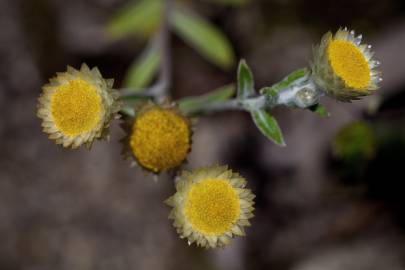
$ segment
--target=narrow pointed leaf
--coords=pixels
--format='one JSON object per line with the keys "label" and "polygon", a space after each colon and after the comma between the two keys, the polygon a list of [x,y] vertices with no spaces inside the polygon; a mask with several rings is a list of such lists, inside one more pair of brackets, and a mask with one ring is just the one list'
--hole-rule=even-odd
{"label": "narrow pointed leaf", "polygon": [[139,1],[132,1],[118,12],[107,25],[107,31],[111,37],[117,39],[122,38],[129,35],[134,35],[141,38],[148,38],[155,32],[159,25],[161,20],[161,16],[163,4],[162,0],[143,0]]}
{"label": "narrow pointed leaf", "polygon": [[275,143],[280,146],[284,146],[286,145],[284,141],[282,133],[276,119],[267,112],[264,110],[255,110],[251,112],[253,120],[256,125],[259,129],[267,138],[271,140]]}
{"label": "narrow pointed leaf", "polygon": [[267,95],[271,97],[273,97],[275,93],[277,93],[284,89],[288,87],[293,83],[298,80],[305,77],[308,73],[308,69],[304,68],[295,71],[290,74],[281,81],[275,84],[270,87],[263,88],[261,91],[262,94]]}
{"label": "narrow pointed leaf", "polygon": [[159,66],[160,60],[160,56],[156,46],[149,46],[144,52],[129,68],[125,77],[124,82],[125,87],[130,87],[136,89],[142,90],[148,85],[150,84],[157,72]]}
{"label": "narrow pointed leaf", "polygon": [[213,25],[204,19],[196,15],[185,9],[175,8],[172,19],[172,24],[174,32],[190,46],[197,50],[201,55],[214,64],[224,69],[228,69],[234,64],[235,60],[233,49],[229,41],[225,35]]}
{"label": "narrow pointed leaf", "polygon": [[245,60],[241,60],[238,67],[237,82],[238,80],[238,92],[237,94],[238,98],[243,99],[254,95],[255,93],[254,86],[254,82],[253,75],[250,69]]}

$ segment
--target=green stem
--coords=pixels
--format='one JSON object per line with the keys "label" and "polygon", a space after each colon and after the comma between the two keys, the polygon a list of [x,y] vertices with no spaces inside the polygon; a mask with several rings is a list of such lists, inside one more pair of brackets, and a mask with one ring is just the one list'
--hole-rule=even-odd
{"label": "green stem", "polygon": [[[229,110],[240,110],[251,111],[264,109],[269,110],[273,109],[274,107],[283,106],[294,108],[300,108],[304,109],[309,108],[314,105],[318,104],[320,98],[324,93],[318,89],[309,77],[303,77],[291,81],[282,88],[269,87],[263,89],[259,95],[253,97],[243,98],[237,97],[232,99],[226,100],[203,103],[197,103],[198,105],[191,107],[188,106],[183,112],[189,116]],[[195,97],[195,99],[199,99],[199,97]],[[192,97],[187,100],[193,99]]]}
{"label": "green stem", "polygon": [[[315,84],[308,73],[304,73],[299,76],[290,76],[278,83],[270,87],[266,87],[260,90],[260,94],[255,96],[246,98],[238,97],[224,100],[222,95],[214,92],[202,96],[192,97],[188,97],[182,100],[178,100],[179,107],[186,116],[193,116],[217,112],[233,110],[242,110],[250,112],[260,110],[270,110],[275,107],[282,106],[306,109],[318,104],[319,99],[324,93]],[[156,99],[156,96],[149,94],[133,94],[129,93],[128,95],[123,95],[122,99],[126,100],[147,99]],[[220,97],[223,100],[215,100]]]}
{"label": "green stem", "polygon": [[170,18],[172,13],[173,5],[173,0],[165,0],[165,4],[163,10],[161,25],[159,30],[156,36],[153,40],[153,46],[156,46],[159,50],[160,58],[161,56],[159,77],[156,83],[144,89],[125,88],[120,90],[122,100],[152,99],[153,99],[159,102],[164,101],[169,96],[169,92],[172,82],[172,68],[171,57],[170,34]]}
{"label": "green stem", "polygon": [[188,110],[182,111],[188,116],[203,114],[233,110],[244,110],[248,111],[254,108],[266,108],[266,99],[263,95],[245,99],[240,99],[236,98],[224,101],[208,103],[206,105],[187,109]]}

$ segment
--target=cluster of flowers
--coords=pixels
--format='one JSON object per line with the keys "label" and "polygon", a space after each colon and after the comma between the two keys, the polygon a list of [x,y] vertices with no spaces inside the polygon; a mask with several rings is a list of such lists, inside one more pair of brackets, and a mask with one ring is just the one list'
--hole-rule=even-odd
{"label": "cluster of flowers", "polygon": [[[239,175],[231,171],[225,166],[213,166],[189,172],[184,171],[176,178],[176,193],[165,202],[173,208],[169,218],[174,219],[174,224],[182,238],[187,236],[189,243],[195,242],[200,246],[213,248],[226,245],[234,235],[244,235],[243,227],[250,225],[248,219],[252,217],[254,195],[249,190],[245,189],[246,181]],[[112,89],[113,81],[104,79],[97,68],[90,69],[84,63],[79,71],[69,67],[66,73],[60,73],[43,87],[43,93],[39,98],[38,115],[42,120],[43,129],[57,144],[61,144],[67,148],[75,148],[84,145],[90,148],[92,143],[95,139],[108,138],[108,130],[111,120],[119,118],[120,101],[118,93]],[[126,119],[121,124],[127,135],[122,141],[124,145],[124,157],[130,158],[145,170],[155,174],[175,170],[184,163],[191,148],[191,142],[192,132],[190,120],[179,111],[174,104],[163,104],[159,105],[151,102],[145,102],[137,109],[135,117]]]}
{"label": "cluster of flowers", "polygon": [[[224,166],[213,166],[195,170],[191,172],[185,171],[179,173],[176,179],[176,193],[165,202],[173,208],[168,218],[175,220],[173,224],[181,238],[187,238],[189,244],[194,242],[200,246],[208,248],[222,247],[228,244],[234,236],[244,235],[244,227],[250,226],[249,219],[253,217],[254,194],[246,187],[246,179]],[[69,66],[66,72],[59,74],[43,87],[43,92],[38,101],[38,115],[42,120],[42,127],[51,139],[67,148],[77,148],[82,145],[90,148],[95,139],[108,139],[108,131],[111,120],[119,118],[120,104],[119,94],[113,87],[113,79],[104,79],[97,68],[91,69],[84,63],[79,71]],[[122,141],[124,146],[124,156],[131,159],[144,169],[155,174],[176,170],[184,163],[191,149],[192,139],[191,121],[173,104],[166,103],[158,104],[148,101],[137,107],[135,117],[126,117],[121,124],[127,135]],[[369,46],[361,44],[361,36],[355,37],[353,32],[344,29],[338,31],[334,37],[331,33],[326,34],[319,45],[315,49],[311,72],[312,79],[326,94],[341,101],[350,101],[369,94],[377,88],[377,83],[381,80],[379,72],[374,69],[379,63],[373,59]]]}

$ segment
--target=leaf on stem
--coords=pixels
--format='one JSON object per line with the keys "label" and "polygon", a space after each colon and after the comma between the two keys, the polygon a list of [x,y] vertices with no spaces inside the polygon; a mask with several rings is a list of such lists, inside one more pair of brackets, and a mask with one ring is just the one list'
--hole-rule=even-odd
{"label": "leaf on stem", "polygon": [[231,84],[222,87],[207,94],[200,96],[194,97],[190,97],[182,99],[177,102],[180,110],[186,114],[192,114],[193,111],[197,111],[205,107],[209,104],[212,104],[225,101],[230,99],[235,93],[235,85]]}
{"label": "leaf on stem", "polygon": [[174,32],[188,44],[200,53],[201,55],[214,64],[224,69],[228,69],[234,64],[235,60],[233,49],[230,42],[222,32],[209,22],[187,10],[176,7],[172,15],[172,20],[171,20]]}
{"label": "leaf on stem", "polygon": [[138,59],[137,58],[129,68],[125,76],[124,83],[125,87],[137,89],[141,90],[151,83],[159,67],[160,59],[160,55],[157,47],[152,45],[147,48]]}
{"label": "leaf on stem", "polygon": [[162,0],[143,0],[139,1],[131,1],[130,4],[121,9],[112,19],[107,26],[107,31],[115,40],[132,34],[140,38],[149,38],[156,30],[160,24],[163,5]]}
{"label": "leaf on stem", "polygon": [[267,138],[271,140],[275,143],[280,146],[286,146],[281,130],[275,118],[263,109],[259,109],[261,110],[255,110],[251,111],[252,117],[254,122],[259,129]]}
{"label": "leaf on stem", "polygon": [[237,94],[238,98],[243,99],[253,96],[255,94],[254,83],[253,75],[250,69],[245,60],[241,60],[239,63],[238,70],[237,78],[238,84],[238,90]]}
{"label": "leaf on stem", "polygon": [[319,104],[314,105],[308,108],[311,110],[311,111],[315,113],[319,116],[323,118],[330,117],[330,114],[324,106],[318,103]]}
{"label": "leaf on stem", "polygon": [[290,74],[281,81],[277,83],[270,87],[266,87],[261,90],[261,93],[268,96],[272,97],[279,92],[284,89],[288,87],[297,80],[302,78],[306,76],[308,74],[308,70],[307,68],[303,68],[295,71]]}

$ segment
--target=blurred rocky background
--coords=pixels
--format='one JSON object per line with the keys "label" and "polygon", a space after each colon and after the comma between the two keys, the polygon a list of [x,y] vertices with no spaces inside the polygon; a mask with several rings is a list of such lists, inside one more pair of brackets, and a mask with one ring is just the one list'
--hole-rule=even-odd
{"label": "blurred rocky background", "polygon": [[[113,14],[127,4],[128,0],[0,0],[0,270],[66,270],[193,269],[356,270],[405,270],[405,198],[404,193],[405,123],[405,3],[400,0],[315,1],[295,0],[253,0],[240,7],[218,6],[209,1],[187,1],[196,12],[208,18],[228,36],[234,46],[237,58],[245,58],[251,66],[259,87],[276,82],[293,70],[307,65],[312,55],[311,48],[326,31],[346,26],[364,34],[367,42],[373,44],[377,58],[381,60],[384,80],[377,94],[351,104],[337,103],[325,97],[322,101],[331,113],[331,118],[322,119],[308,111],[277,109],[275,113],[284,132],[287,147],[281,149],[265,139],[254,126],[248,115],[240,112],[221,113],[201,119],[195,127],[193,150],[186,168],[193,168],[214,163],[228,164],[247,178],[250,186],[257,195],[255,217],[246,237],[237,239],[225,250],[204,251],[180,240],[167,217],[170,210],[161,202],[174,192],[173,178],[163,175],[158,181],[121,159],[119,139],[124,135],[116,122],[113,126],[111,143],[96,142],[91,151],[83,150],[69,151],[55,145],[41,131],[40,122],[36,115],[36,100],[44,83],[56,72],[65,70],[67,64],[78,68],[82,62],[99,67],[105,77],[116,78],[116,88],[122,85],[124,74],[145,43],[136,39],[111,40],[104,29]],[[210,64],[177,37],[173,37],[174,85],[172,91],[174,98],[204,93],[234,80],[236,66],[225,72]],[[360,121],[370,127],[372,134],[371,151],[356,150],[363,137],[353,134],[337,136],[346,124]]]}

